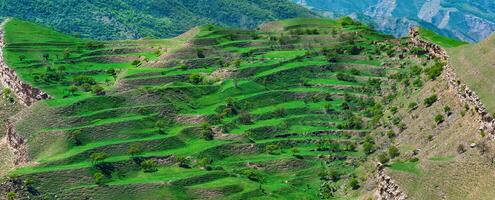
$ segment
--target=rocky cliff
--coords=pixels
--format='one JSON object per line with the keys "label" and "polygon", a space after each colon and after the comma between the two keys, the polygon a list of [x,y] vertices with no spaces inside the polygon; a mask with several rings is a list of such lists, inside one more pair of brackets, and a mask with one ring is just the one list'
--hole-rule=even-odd
{"label": "rocky cliff", "polygon": [[396,184],[394,180],[392,180],[392,178],[386,174],[385,169],[383,165],[379,163],[377,167],[378,169],[377,174],[375,180],[377,183],[377,187],[376,191],[374,195],[376,199],[377,200],[404,200],[408,198],[406,194],[401,190],[400,186]]}
{"label": "rocky cliff", "polygon": [[423,40],[419,37],[419,33],[416,28],[410,28],[409,34],[411,39],[411,43],[415,45],[428,51],[429,55],[432,57],[440,59],[441,61],[445,63],[443,75],[448,82],[450,89],[458,96],[460,100],[471,108],[475,110],[477,114],[475,118],[476,122],[479,123],[480,129],[482,131],[489,133],[491,138],[495,140],[495,119],[488,113],[485,105],[481,101],[479,97],[476,92],[470,89],[463,81],[459,79],[455,73],[454,69],[450,66],[449,61],[449,57],[447,53],[443,48],[436,44]]}
{"label": "rocky cliff", "polygon": [[28,161],[27,147],[26,140],[17,134],[13,123],[8,120],[5,120],[5,124],[6,136],[7,144],[14,155],[14,165],[18,166],[21,165],[26,164]]}
{"label": "rocky cliff", "polygon": [[3,56],[3,49],[6,45],[4,39],[4,32],[0,25],[0,83],[7,87],[11,89],[12,91],[24,105],[29,106],[35,102],[39,100],[50,98],[50,96],[39,89],[35,88],[30,85],[23,83],[22,81],[14,70],[8,67]]}

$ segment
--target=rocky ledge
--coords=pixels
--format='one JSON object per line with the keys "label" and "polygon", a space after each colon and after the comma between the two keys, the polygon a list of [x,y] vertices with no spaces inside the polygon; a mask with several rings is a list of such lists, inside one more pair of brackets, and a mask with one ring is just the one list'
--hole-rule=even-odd
{"label": "rocky ledge", "polygon": [[375,193],[375,196],[377,200],[404,200],[408,199],[407,195],[401,190],[400,186],[396,184],[394,180],[389,176],[385,173],[385,168],[380,162],[377,167],[378,169],[376,177],[377,187],[377,189]]}
{"label": "rocky ledge", "polygon": [[442,75],[448,82],[450,89],[454,91],[461,101],[476,111],[477,115],[476,121],[478,121],[480,128],[480,130],[490,134],[491,140],[495,139],[495,119],[488,112],[485,105],[481,101],[478,95],[466,85],[463,81],[458,78],[454,70],[449,63],[449,57],[447,53],[443,48],[436,44],[423,40],[419,37],[419,33],[417,28],[411,28],[409,32],[412,44],[427,51],[431,58],[436,58],[445,63],[444,70]]}
{"label": "rocky ledge", "polygon": [[46,99],[50,98],[50,96],[39,89],[35,88],[30,85],[23,83],[19,77],[14,70],[8,67],[3,56],[3,49],[5,46],[4,35],[4,31],[0,26],[0,82],[3,86],[11,89],[13,93],[17,96],[21,103],[27,106],[29,106],[39,100]]}

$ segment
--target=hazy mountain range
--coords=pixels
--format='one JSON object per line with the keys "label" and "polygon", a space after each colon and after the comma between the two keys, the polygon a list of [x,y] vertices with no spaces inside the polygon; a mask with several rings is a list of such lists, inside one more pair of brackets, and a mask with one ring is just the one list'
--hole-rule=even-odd
{"label": "hazy mountain range", "polygon": [[408,27],[415,25],[419,25],[433,30],[441,34],[470,42],[479,41],[485,38],[495,31],[495,1],[489,0],[384,0],[291,0],[297,3],[305,6],[326,16],[335,17],[346,15],[371,23],[379,30],[399,36],[406,34]]}
{"label": "hazy mountain range", "polygon": [[247,28],[253,28],[264,22],[288,18],[314,16],[310,11],[287,0],[169,0],[76,0],[1,0],[0,5],[0,16],[10,16],[50,26],[62,32],[100,39],[133,39],[145,37],[168,37],[175,36],[184,32],[195,26],[207,24],[216,24],[224,26]]}

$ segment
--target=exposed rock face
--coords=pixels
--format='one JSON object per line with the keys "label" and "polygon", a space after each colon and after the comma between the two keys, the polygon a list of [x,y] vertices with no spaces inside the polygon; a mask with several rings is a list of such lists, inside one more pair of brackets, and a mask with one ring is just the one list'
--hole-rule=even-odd
{"label": "exposed rock face", "polygon": [[15,130],[14,124],[7,120],[5,122],[5,129],[7,133],[6,136],[7,143],[10,149],[14,155],[14,165],[18,166],[21,165],[26,164],[28,161],[28,157],[26,140],[18,135]]}
{"label": "exposed rock face", "polygon": [[477,115],[477,120],[480,125],[480,130],[489,133],[491,138],[495,140],[495,120],[488,112],[485,105],[481,101],[477,94],[472,90],[464,83],[459,79],[457,77],[453,69],[448,62],[449,57],[446,51],[438,45],[430,42],[425,41],[419,38],[419,34],[416,28],[411,28],[409,32],[411,39],[411,43],[415,45],[428,51],[429,55],[432,57],[440,59],[441,61],[445,63],[443,75],[448,82],[450,89],[454,91],[456,95],[460,98],[461,102],[465,103],[476,111]]}
{"label": "exposed rock face", "polygon": [[378,182],[377,192],[376,190],[375,196],[377,200],[403,200],[408,199],[407,195],[406,195],[390,176],[388,176],[385,172],[384,166],[382,164],[378,164],[378,170],[376,178],[377,184]]}
{"label": "exposed rock face", "polygon": [[50,98],[50,96],[39,89],[33,87],[27,84],[23,83],[14,70],[9,68],[6,63],[3,57],[3,48],[5,47],[4,36],[4,32],[0,25],[0,82],[6,87],[10,88],[12,91],[19,99],[24,105],[29,106],[35,102],[39,100],[46,99]]}

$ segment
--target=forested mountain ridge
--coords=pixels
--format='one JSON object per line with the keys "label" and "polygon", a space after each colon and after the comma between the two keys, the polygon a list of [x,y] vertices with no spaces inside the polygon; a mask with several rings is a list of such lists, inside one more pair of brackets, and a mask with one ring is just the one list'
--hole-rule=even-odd
{"label": "forested mountain ridge", "polygon": [[176,36],[195,26],[207,24],[216,24],[244,28],[253,28],[265,22],[279,19],[314,16],[310,11],[287,0],[273,0],[269,1],[257,0],[242,0],[238,1],[228,0],[153,0],[149,1],[139,0],[117,0],[113,1],[97,0],[83,0],[79,1],[65,0],[5,0],[0,2],[0,16],[14,17],[46,25],[63,32],[84,37],[100,39],[136,39],[146,37],[153,37],[160,38]]}
{"label": "forested mountain ridge", "polygon": [[362,21],[366,21],[374,25],[376,29],[398,36],[406,36],[409,26],[420,26],[425,27],[443,35],[459,39],[470,42],[480,41],[489,36],[495,29],[495,1],[487,0],[407,0],[403,1],[391,0],[294,0],[292,1],[308,7],[327,16],[335,17],[344,16],[351,16]]}

